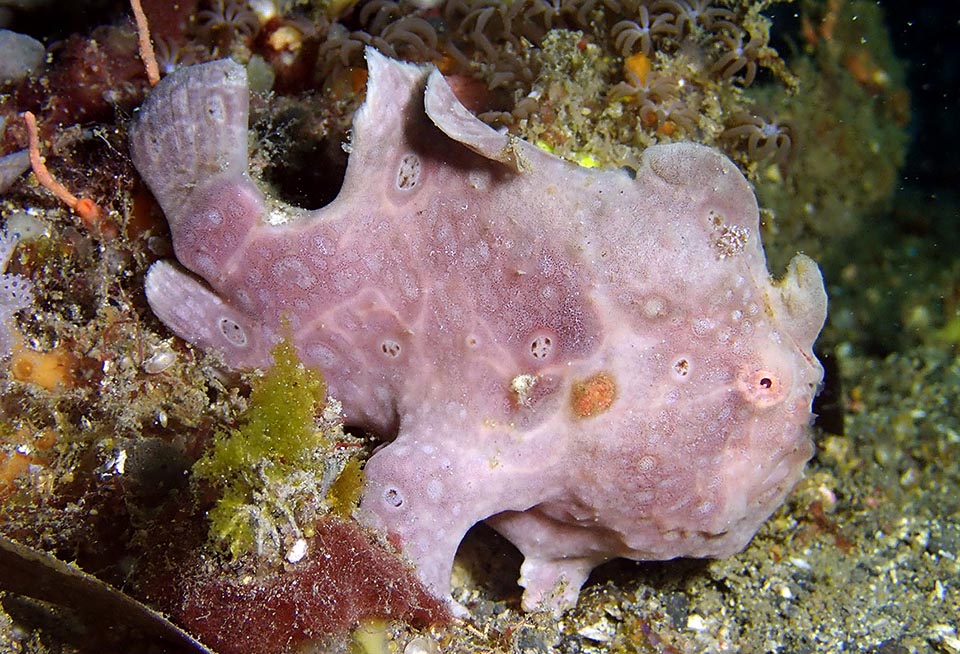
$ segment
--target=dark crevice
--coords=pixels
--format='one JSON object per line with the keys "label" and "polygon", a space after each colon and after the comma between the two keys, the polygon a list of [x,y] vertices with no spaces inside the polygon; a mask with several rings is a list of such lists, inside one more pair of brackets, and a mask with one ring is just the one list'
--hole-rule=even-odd
{"label": "dark crevice", "polygon": [[295,206],[310,210],[318,209],[332,202],[341,190],[347,166],[347,155],[340,146],[344,139],[329,137],[322,140],[300,139],[293,137],[283,157],[275,157],[270,165],[264,169],[264,179],[270,185],[279,199]]}

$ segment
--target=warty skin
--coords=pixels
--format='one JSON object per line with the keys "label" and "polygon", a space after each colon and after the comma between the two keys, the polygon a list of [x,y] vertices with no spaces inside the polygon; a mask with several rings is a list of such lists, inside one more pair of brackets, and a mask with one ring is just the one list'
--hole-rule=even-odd
{"label": "warty skin", "polygon": [[347,173],[337,199],[315,212],[296,209],[264,195],[247,173],[247,90],[244,68],[227,60],[185,68],[161,81],[141,108],[130,134],[133,160],[167,215],[179,265],[161,260],[150,269],[145,287],[152,310],[177,334],[237,368],[267,367],[272,345],[289,334],[305,364],[321,368],[350,422],[394,439],[368,460],[360,518],[397,542],[433,593],[449,599],[451,568],[458,545],[469,527],[485,519],[521,550],[524,609],[571,607],[591,569],[614,556],[641,560],[728,556],[742,549],[798,480],[811,453],[811,404],[823,374],[811,348],[826,316],[826,297],[817,264],[798,254],[779,283],[770,279],[760,242],[757,205],[752,189],[731,161],[710,148],[682,143],[648,148],[637,173],[581,168],[486,126],[461,106],[438,70],[392,61],[369,48],[367,99],[355,117]]}

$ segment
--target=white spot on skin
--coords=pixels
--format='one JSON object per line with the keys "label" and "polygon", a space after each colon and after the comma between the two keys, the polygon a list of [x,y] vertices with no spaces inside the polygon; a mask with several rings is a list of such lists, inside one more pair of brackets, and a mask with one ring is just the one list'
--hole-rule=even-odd
{"label": "white spot on skin", "polygon": [[389,487],[384,490],[383,497],[384,504],[388,507],[395,509],[399,509],[403,505],[404,501],[403,496],[399,489],[393,487]]}
{"label": "white spot on skin", "polygon": [[715,322],[707,318],[701,318],[694,321],[692,328],[695,335],[699,337],[703,336],[715,327]]}
{"label": "white spot on skin", "polygon": [[530,394],[539,380],[538,376],[531,374],[522,374],[516,376],[511,380],[510,387],[511,391],[516,397],[517,404],[521,406],[530,406]]}
{"label": "white spot on skin", "polygon": [[556,265],[554,261],[548,256],[544,256],[540,262],[540,272],[542,276],[548,277],[552,276],[556,270]]}
{"label": "white spot on skin", "polygon": [[318,234],[313,237],[313,246],[316,251],[317,252],[325,256],[330,256],[336,253],[336,248],[334,244],[322,234]]}
{"label": "white spot on skin", "polygon": [[413,277],[406,275],[401,275],[400,282],[401,289],[404,299],[409,300],[414,300],[418,298],[420,294],[420,290],[418,285]]}
{"label": "white spot on skin", "polygon": [[484,170],[473,170],[468,173],[468,182],[473,189],[480,191],[486,190],[490,182],[490,174]]}
{"label": "white spot on skin", "polygon": [[397,188],[401,190],[411,190],[419,184],[422,171],[422,166],[420,158],[415,154],[411,153],[404,156],[401,160],[397,176]]}
{"label": "white spot on skin", "polygon": [[293,256],[289,256],[276,261],[273,265],[273,271],[276,276],[282,280],[292,282],[302,289],[307,290],[311,289],[316,283],[316,278],[311,272],[309,268],[297,257]]}
{"label": "white spot on skin", "polygon": [[223,215],[218,209],[214,208],[208,208],[204,213],[204,220],[211,225],[215,226],[219,226],[223,221]]}
{"label": "white spot on skin", "polygon": [[238,289],[235,293],[236,300],[239,307],[245,312],[250,313],[254,311],[253,299],[247,291],[246,289]]}
{"label": "white spot on skin", "polygon": [[644,303],[642,309],[644,316],[649,319],[657,319],[665,316],[666,312],[666,302],[662,298],[656,297],[650,297]]}
{"label": "white spot on skin", "polygon": [[356,276],[352,270],[348,269],[342,269],[336,271],[333,276],[333,288],[339,293],[345,293],[355,288],[358,283]]}
{"label": "white spot on skin", "polygon": [[306,347],[305,356],[311,361],[322,367],[331,367],[336,360],[336,356],[330,348],[322,344],[315,343]]}
{"label": "white spot on skin", "polygon": [[401,355],[402,349],[401,344],[393,339],[384,339],[381,343],[380,348],[382,355],[389,359],[396,359]]}
{"label": "white spot on skin", "polygon": [[386,405],[390,404],[392,396],[391,389],[383,385],[379,385],[374,388],[373,395],[379,403]]}
{"label": "white spot on skin", "polygon": [[486,262],[489,258],[490,253],[489,251],[489,247],[486,242],[481,241],[476,247],[476,252],[478,259],[482,262]]}
{"label": "white spot on skin", "polygon": [[443,484],[438,480],[435,479],[428,482],[426,490],[428,498],[433,501],[436,502],[441,499],[443,492]]}
{"label": "white spot on skin", "polygon": [[196,258],[196,267],[199,274],[213,276],[219,269],[217,262],[210,255],[204,254],[199,254]]}
{"label": "white spot on skin", "polygon": [[242,326],[237,323],[233,320],[227,317],[221,317],[218,322],[218,326],[222,335],[225,337],[228,342],[237,347],[244,347],[248,344],[248,339],[245,331]]}

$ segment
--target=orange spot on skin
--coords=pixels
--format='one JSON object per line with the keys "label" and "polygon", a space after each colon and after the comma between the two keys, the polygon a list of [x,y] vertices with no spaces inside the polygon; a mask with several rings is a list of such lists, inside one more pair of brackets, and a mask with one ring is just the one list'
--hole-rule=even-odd
{"label": "orange spot on skin", "polygon": [[582,418],[592,417],[603,413],[609,409],[616,398],[617,392],[615,380],[609,373],[600,372],[588,378],[575,383],[571,391],[571,408],[576,416]]}

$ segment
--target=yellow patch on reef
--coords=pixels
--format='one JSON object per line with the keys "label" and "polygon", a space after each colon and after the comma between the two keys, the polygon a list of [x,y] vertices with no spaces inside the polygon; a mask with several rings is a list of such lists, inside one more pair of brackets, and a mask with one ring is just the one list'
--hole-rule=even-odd
{"label": "yellow patch on reef", "polygon": [[27,474],[33,466],[42,466],[46,464],[49,451],[57,442],[57,435],[53,430],[46,430],[37,432],[24,428],[15,429],[5,424],[0,424],[0,499],[4,499],[8,494],[16,488],[17,480]]}
{"label": "yellow patch on reef", "polygon": [[349,654],[380,654],[390,651],[390,638],[387,628],[387,622],[380,618],[364,618],[351,634],[349,645]]}
{"label": "yellow patch on reef", "polygon": [[77,361],[70,353],[60,349],[56,349],[46,352],[32,350],[19,343],[14,347],[10,363],[10,371],[13,378],[20,382],[29,383],[39,386],[49,391],[66,390],[75,386],[77,382],[75,369]]}
{"label": "yellow patch on reef", "polygon": [[349,459],[328,492],[327,497],[332,512],[339,517],[348,518],[357,506],[361,497],[364,485],[364,477],[360,462],[356,459]]}
{"label": "yellow patch on reef", "polygon": [[577,154],[576,163],[582,167],[587,168],[596,168],[600,166],[599,162],[596,158],[591,155],[587,154],[583,154],[578,156]]}
{"label": "yellow patch on reef", "polygon": [[648,75],[652,69],[652,63],[651,58],[642,53],[636,53],[626,58],[624,62],[624,74],[627,79],[633,83],[638,84],[644,84]]}
{"label": "yellow patch on reef", "polygon": [[574,153],[565,155],[558,152],[556,148],[551,144],[543,139],[539,139],[534,143],[538,148],[546,152],[560,156],[566,160],[575,163],[584,168],[596,168],[601,166],[600,162],[592,154]]}
{"label": "yellow patch on reef", "polygon": [[577,417],[582,418],[592,417],[605,412],[612,406],[617,394],[615,379],[608,372],[600,372],[584,380],[576,382],[572,387],[570,401],[572,410]]}
{"label": "yellow patch on reef", "polygon": [[336,18],[343,15],[357,4],[358,0],[322,0],[320,6],[329,18]]}

